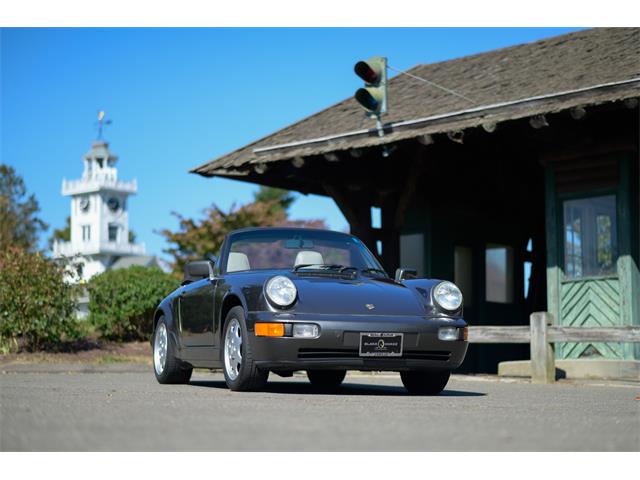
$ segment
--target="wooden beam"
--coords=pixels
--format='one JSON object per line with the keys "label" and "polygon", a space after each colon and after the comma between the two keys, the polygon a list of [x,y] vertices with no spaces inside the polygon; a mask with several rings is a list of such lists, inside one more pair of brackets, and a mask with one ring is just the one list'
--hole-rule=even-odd
{"label": "wooden beam", "polygon": [[343,189],[329,184],[322,184],[325,191],[334,201],[349,223],[350,225],[351,233],[359,237],[372,252],[376,252],[375,245],[376,240],[374,232],[371,226],[371,205],[367,202],[361,199],[362,195],[353,195],[349,196]]}
{"label": "wooden beam", "polygon": [[544,127],[548,127],[549,125],[545,115],[543,114],[539,114],[541,115],[536,115],[530,118],[529,121],[530,126],[535,129],[540,129]]}
{"label": "wooden beam", "polygon": [[547,338],[549,342],[640,342],[640,326],[597,327],[573,327],[553,326],[548,328]]}
{"label": "wooden beam", "polygon": [[[603,342],[640,343],[640,326],[592,327],[578,327],[546,326],[546,343],[569,342]],[[473,326],[469,327],[469,333],[468,342],[473,343],[531,343],[532,337],[529,326]]]}
{"label": "wooden beam", "polygon": [[530,326],[471,326],[468,330],[468,339],[469,343],[526,343],[530,343]]}
{"label": "wooden beam", "polygon": [[395,229],[399,230],[404,224],[407,208],[415,192],[421,177],[423,163],[422,158],[422,154],[425,149],[418,149],[418,150],[413,159],[406,178],[404,186],[400,193],[395,214],[394,227]]}

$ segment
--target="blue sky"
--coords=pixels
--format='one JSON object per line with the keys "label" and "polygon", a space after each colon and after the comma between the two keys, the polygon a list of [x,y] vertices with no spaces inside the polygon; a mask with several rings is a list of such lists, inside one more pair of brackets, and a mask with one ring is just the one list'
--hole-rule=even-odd
{"label": "blue sky", "polygon": [[[354,62],[376,54],[388,56],[390,65],[400,69],[563,34],[576,28],[361,28],[287,29],[265,28],[242,29],[224,28],[196,29],[2,29],[0,35],[1,62],[0,161],[14,166],[41,205],[41,216],[51,227],[41,240],[43,248],[52,229],[63,225],[69,210],[69,200],[60,194],[61,180],[81,177],[82,157],[96,137],[94,124],[98,110],[104,109],[113,122],[104,135],[119,158],[120,179],[138,179],[139,193],[130,202],[130,226],[147,246],[147,253],[161,255],[166,242],[154,231],[178,226],[170,211],[198,217],[202,209],[214,202],[223,208],[250,201],[257,186],[232,180],[207,179],[187,172],[190,168],[235,149],[352,95],[361,83],[352,71]],[[331,200],[323,197],[299,195],[291,210],[292,218],[324,218],[333,229],[344,230],[348,224]]]}

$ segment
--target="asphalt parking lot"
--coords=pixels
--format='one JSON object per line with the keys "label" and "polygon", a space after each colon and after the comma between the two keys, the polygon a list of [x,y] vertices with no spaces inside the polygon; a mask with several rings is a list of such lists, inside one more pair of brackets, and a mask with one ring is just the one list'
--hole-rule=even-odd
{"label": "asphalt parking lot", "polygon": [[627,384],[561,383],[554,385],[533,385],[524,381],[499,381],[495,379],[455,376],[442,394],[436,397],[408,396],[397,375],[349,375],[340,391],[334,394],[315,394],[304,376],[283,379],[272,374],[266,391],[258,393],[240,393],[227,391],[221,373],[197,372],[189,386],[162,386],[157,384],[149,367],[141,365],[120,365],[81,368],[58,366],[41,368],[6,368],[0,375],[0,451],[45,450],[118,451],[180,450],[244,451],[248,450],[339,451],[460,451],[526,450],[545,451],[570,450],[639,451],[640,444],[640,386]]}

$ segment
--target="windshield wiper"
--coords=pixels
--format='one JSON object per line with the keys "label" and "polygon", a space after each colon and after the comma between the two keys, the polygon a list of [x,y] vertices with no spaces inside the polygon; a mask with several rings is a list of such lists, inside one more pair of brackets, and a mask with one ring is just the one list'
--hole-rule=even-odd
{"label": "windshield wiper", "polygon": [[378,273],[383,274],[380,276],[386,277],[384,278],[388,277],[387,273],[384,270],[375,268],[365,268],[360,271],[363,273],[371,273],[373,274]]}
{"label": "windshield wiper", "polygon": [[348,271],[349,270],[353,270],[357,271],[358,269],[352,266],[347,266],[336,264],[301,264],[294,266],[293,271],[297,271],[302,268],[307,268],[314,267],[320,270],[337,270],[340,272]]}

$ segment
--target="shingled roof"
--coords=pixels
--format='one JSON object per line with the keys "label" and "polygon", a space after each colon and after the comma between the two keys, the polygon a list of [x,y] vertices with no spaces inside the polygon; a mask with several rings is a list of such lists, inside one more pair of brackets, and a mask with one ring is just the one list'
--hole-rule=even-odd
{"label": "shingled roof", "polygon": [[364,115],[361,107],[353,98],[349,98],[259,140],[195,168],[191,172],[207,176],[241,176],[258,164],[343,150],[371,147],[428,134],[444,133],[565,110],[573,107],[599,104],[640,96],[640,28],[597,28],[572,33],[543,40],[437,63],[420,65],[408,70],[414,75],[428,79],[471,98],[474,103],[442,91],[405,75],[397,75],[389,81],[389,113],[385,118],[385,135],[380,139],[371,120]]}

